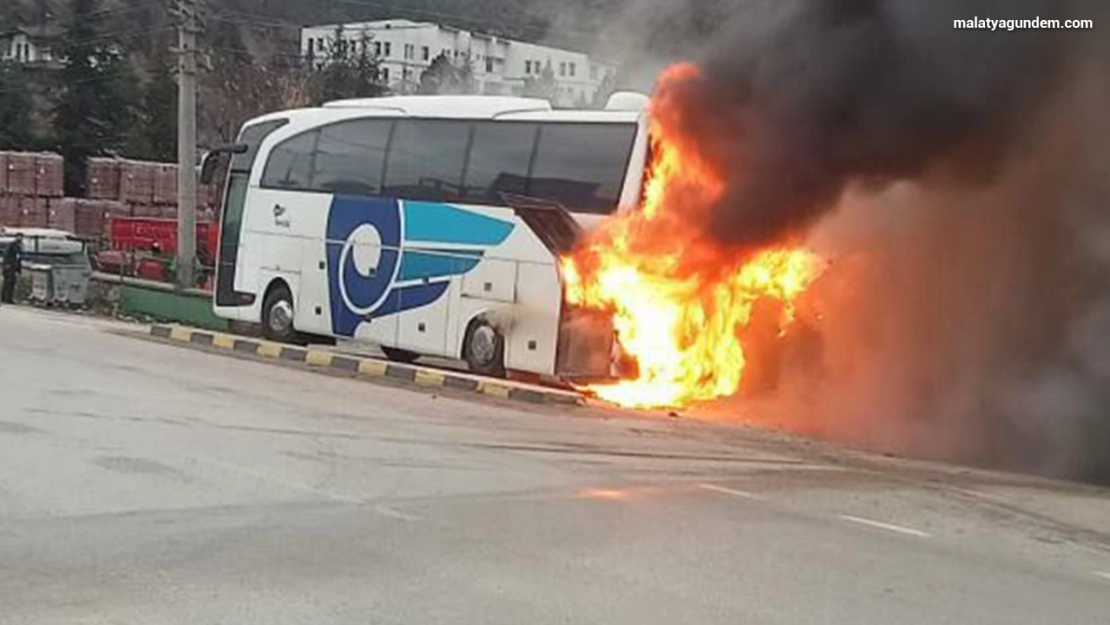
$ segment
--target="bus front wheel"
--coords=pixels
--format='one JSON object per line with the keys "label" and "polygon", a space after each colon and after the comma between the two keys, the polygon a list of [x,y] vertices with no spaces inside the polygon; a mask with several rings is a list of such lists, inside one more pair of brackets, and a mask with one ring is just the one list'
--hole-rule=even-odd
{"label": "bus front wheel", "polygon": [[484,320],[478,320],[473,323],[467,334],[464,353],[465,359],[471,372],[492,377],[506,378],[506,370],[504,362],[505,343],[504,338],[498,330]]}
{"label": "bus front wheel", "polygon": [[294,327],[294,310],[292,296],[287,287],[281,283],[270,290],[264,300],[262,312],[262,331],[265,338],[274,341],[286,343],[296,343],[299,337]]}

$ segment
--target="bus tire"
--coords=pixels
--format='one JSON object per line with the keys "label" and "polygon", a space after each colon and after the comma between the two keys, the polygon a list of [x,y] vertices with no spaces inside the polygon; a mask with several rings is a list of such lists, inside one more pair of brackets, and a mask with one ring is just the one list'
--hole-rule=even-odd
{"label": "bus tire", "polygon": [[287,286],[282,283],[278,283],[269,289],[263,303],[261,316],[262,334],[268,340],[296,345],[301,337],[294,327],[294,309],[292,296]]}
{"label": "bus tire", "polygon": [[388,360],[404,364],[410,364],[416,361],[421,356],[418,354],[408,350],[397,348],[381,346],[381,350]]}
{"label": "bus tire", "polygon": [[504,361],[505,343],[504,338],[500,332],[485,320],[479,319],[472,322],[466,336],[464,347],[464,358],[471,372],[476,374],[499,378],[504,378],[507,374]]}

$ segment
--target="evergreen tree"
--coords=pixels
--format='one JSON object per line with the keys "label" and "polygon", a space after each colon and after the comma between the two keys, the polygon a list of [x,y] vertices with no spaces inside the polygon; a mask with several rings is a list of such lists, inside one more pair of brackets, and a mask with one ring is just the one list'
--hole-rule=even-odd
{"label": "evergreen tree", "polygon": [[417,93],[425,95],[457,95],[474,93],[474,86],[473,69],[468,61],[458,66],[454,65],[445,52],[437,56],[422,74],[417,89]]}
{"label": "evergreen tree", "polygon": [[378,97],[388,93],[388,87],[381,81],[380,60],[371,50],[372,38],[364,32],[358,41],[349,41],[340,25],[335,32],[334,39],[330,41],[325,64],[315,73],[316,92],[317,100],[323,102],[351,98]]}
{"label": "evergreen tree", "polygon": [[593,99],[593,108],[602,109],[606,107],[609,99],[615,92],[617,83],[616,78],[613,72],[606,70],[605,75],[596,92]]}
{"label": "evergreen tree", "polygon": [[555,73],[549,60],[546,64],[539,77],[526,77],[524,87],[524,96],[529,97],[543,99],[553,102],[556,100],[557,92],[557,84],[555,78]]}
{"label": "evergreen tree", "polygon": [[177,156],[177,119],[178,91],[169,60],[163,52],[155,57],[150,79],[143,89],[142,100],[142,108],[130,154],[139,158],[163,162],[175,161]]}
{"label": "evergreen tree", "polygon": [[0,61],[0,150],[25,150],[32,149],[34,141],[31,129],[31,118],[32,98],[28,80],[23,68],[12,62]]}
{"label": "evergreen tree", "polygon": [[102,34],[99,28],[101,8],[96,0],[72,0],[69,23],[62,41],[61,93],[55,110],[54,128],[59,150],[66,160],[66,191],[68,195],[83,196],[85,192],[87,157],[122,152],[134,118],[134,104],[138,96],[137,83],[118,45]]}

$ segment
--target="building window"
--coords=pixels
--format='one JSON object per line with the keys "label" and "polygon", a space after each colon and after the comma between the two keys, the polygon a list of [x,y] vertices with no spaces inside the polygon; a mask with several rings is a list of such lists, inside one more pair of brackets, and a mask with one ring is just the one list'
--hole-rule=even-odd
{"label": "building window", "polygon": [[430,46],[422,46],[422,61],[430,61]]}
{"label": "building window", "polygon": [[390,57],[391,55],[391,42],[386,41],[388,42],[384,42],[384,56],[386,57]]}
{"label": "building window", "polygon": [[307,40],[307,54],[309,57],[313,57],[315,52],[315,40],[311,38]]}
{"label": "building window", "polygon": [[488,73],[494,73],[494,60],[490,57],[486,57],[485,61],[486,71]]}
{"label": "building window", "polygon": [[383,82],[388,83],[389,79],[390,79],[389,74],[390,74],[389,69],[390,68],[384,67],[380,70],[380,75]]}
{"label": "building window", "polygon": [[564,62],[560,62],[559,67],[559,75],[564,78],[567,74],[567,64]]}
{"label": "building window", "polygon": [[374,55],[380,57],[382,54],[382,46],[381,42],[375,42],[374,45]]}
{"label": "building window", "polygon": [[576,75],[576,63],[570,63],[569,66],[569,76],[571,77],[575,77]]}
{"label": "building window", "polygon": [[525,63],[525,68],[524,72],[526,75],[531,74],[532,70],[532,64],[531,60],[526,60]]}

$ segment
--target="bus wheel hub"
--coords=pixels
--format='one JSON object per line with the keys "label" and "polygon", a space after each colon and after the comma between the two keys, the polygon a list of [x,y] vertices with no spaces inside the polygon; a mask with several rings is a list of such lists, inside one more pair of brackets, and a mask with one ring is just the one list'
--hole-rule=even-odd
{"label": "bus wheel hub", "polygon": [[291,304],[286,301],[278,301],[272,306],[270,317],[270,329],[277,333],[283,333],[291,326],[293,318],[293,310]]}
{"label": "bus wheel hub", "polygon": [[494,359],[496,350],[496,335],[494,329],[486,325],[482,325],[474,330],[471,343],[471,353],[475,360],[484,363],[489,363]]}

